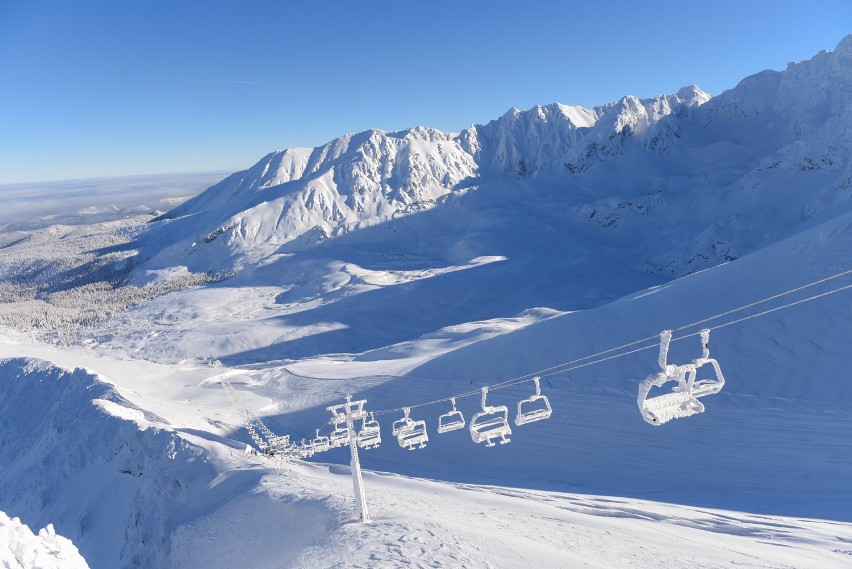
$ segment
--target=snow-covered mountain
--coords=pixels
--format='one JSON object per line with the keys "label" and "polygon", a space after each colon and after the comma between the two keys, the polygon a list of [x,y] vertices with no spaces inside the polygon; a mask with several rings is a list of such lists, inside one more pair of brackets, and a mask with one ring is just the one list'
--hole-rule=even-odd
{"label": "snow-covered mountain", "polygon": [[[343,136],[315,149],[295,148],[269,154],[247,171],[236,173],[165,215],[154,233],[167,234],[157,240],[166,247],[141,267],[150,270],[178,264],[213,274],[250,265],[274,253],[300,251],[329,239],[416,212],[447,209],[450,200],[472,190],[495,192],[495,185],[523,193],[530,183],[552,187],[552,193],[577,197],[576,216],[564,220],[570,226],[582,226],[590,221],[615,232],[636,216],[647,216],[642,225],[658,229],[668,243],[673,238],[663,230],[672,228],[684,244],[673,251],[653,246],[638,254],[635,264],[670,275],[679,275],[739,256],[801,229],[801,224],[848,206],[852,183],[849,144],[852,103],[852,39],[846,37],[833,52],[825,52],[780,72],[766,71],[747,78],[732,89],[712,98],[693,85],[673,94],[642,100],[631,96],[593,109],[554,104],[523,111],[512,109],[494,121],[455,134],[419,127],[393,133],[373,131]],[[527,196],[545,209],[551,206],[552,195]],[[457,227],[444,245],[443,255],[467,228]]]}
{"label": "snow-covered mountain", "polygon": [[[567,185],[562,191],[575,192],[568,174],[578,168],[568,160],[572,157],[597,152],[606,155],[621,153],[626,134],[648,137],[650,145],[659,145],[660,121],[673,113],[684,114],[708,100],[709,96],[692,86],[675,95],[640,101],[634,97],[593,109],[555,104],[524,111],[513,109],[500,118],[485,125],[475,125],[457,135],[420,127],[393,133],[374,131],[344,136],[316,149],[293,149],[272,153],[247,171],[237,173],[163,216],[163,220],[182,218],[179,241],[145,267],[182,262],[195,271],[214,273],[255,262],[277,251],[299,251],[323,241],[409,214],[432,209],[446,202],[446,197],[497,184],[545,178],[554,184]],[[168,224],[164,231],[173,236],[176,229]]]}

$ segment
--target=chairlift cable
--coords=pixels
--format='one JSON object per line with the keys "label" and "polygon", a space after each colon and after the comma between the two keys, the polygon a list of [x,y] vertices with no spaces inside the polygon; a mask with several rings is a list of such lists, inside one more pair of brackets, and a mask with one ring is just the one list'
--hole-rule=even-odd
{"label": "chairlift cable", "polygon": [[[571,371],[647,350],[658,348],[659,336],[655,335],[650,337],[637,340],[593,354],[505,380],[489,386],[489,390],[499,389],[509,387],[530,381],[534,376],[547,377]],[[675,331],[687,329],[782,297],[852,273],[851,269],[753,302],[673,329]],[[811,301],[852,288],[852,283],[815,295],[708,328],[712,330],[719,329]],[[471,397],[480,393],[480,388],[436,400],[407,406],[411,409],[450,401],[453,398]],[[398,412],[404,408],[397,408],[374,411],[374,416]],[[623,352],[618,351],[653,340],[655,343]],[[673,337],[672,342],[700,335],[700,332],[694,332],[674,339]],[[613,352],[620,352],[603,358],[593,359]]]}
{"label": "chairlift cable", "polygon": [[[719,313],[688,324],[682,325],[671,331],[675,332],[700,325],[782,297],[852,273],[851,269],[800,286],[753,302],[742,306]],[[590,359],[652,340],[656,343],[660,337],[656,334],[649,337],[633,341],[623,345],[557,365],[510,379],[505,382],[511,382],[517,379],[529,379],[536,376],[554,375],[543,373],[559,368]],[[500,388],[502,383],[497,383],[492,388]],[[622,355],[635,354],[634,350]],[[697,335],[697,332],[683,338]],[[570,368],[562,371],[569,371],[577,368]]]}
{"label": "chairlift cable", "polygon": [[[728,310],[700,320],[674,328],[673,331],[679,331],[712,321],[717,319],[806,289],[852,273],[852,268],[838,273],[782,292],[733,309]],[[615,347],[546,368],[520,376],[515,377],[493,385],[492,388],[500,388],[505,383],[515,385],[516,380],[524,381],[536,376],[546,376],[555,375],[551,373],[544,373],[556,370],[563,371],[569,371],[577,368],[560,369],[567,366],[637,345],[652,340],[657,343],[659,336],[655,335],[637,340]],[[479,391],[474,389],[459,396],[461,397],[477,395]],[[391,376],[395,377],[407,377],[413,379],[434,379],[411,376]],[[449,397],[437,401],[434,403],[449,401]],[[627,355],[635,353],[635,350],[622,354]]]}

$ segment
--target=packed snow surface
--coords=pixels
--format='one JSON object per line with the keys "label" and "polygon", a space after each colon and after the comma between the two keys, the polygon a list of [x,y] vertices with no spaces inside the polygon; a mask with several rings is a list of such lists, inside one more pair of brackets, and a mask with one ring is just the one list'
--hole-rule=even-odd
{"label": "packed snow surface", "polygon": [[[0,533],[32,545],[28,527],[51,527],[74,544],[91,567],[684,567],[849,567],[852,562],[852,359],[852,42],[850,35],[832,51],[777,71],[760,72],[714,98],[694,86],[650,99],[631,97],[590,109],[559,104],[510,111],[493,121],[452,134],[426,128],[348,134],[317,148],[276,151],[191,198],[184,190],[196,181],[175,179],[173,210],[122,194],[81,209],[72,195],[64,211],[39,210],[35,219],[7,221],[0,232],[0,511]],[[348,451],[333,449],[302,462],[247,453],[246,414],[296,442],[330,432],[328,407],[349,395],[365,400],[381,426],[382,446],[360,453],[372,523],[355,522]],[[709,354],[724,372],[725,387],[657,427],[644,422],[636,403],[640,382],[658,371],[659,333],[675,328],[667,363],[685,369],[703,355],[700,329],[710,328]],[[451,410],[450,395],[468,422],[481,410],[480,387],[510,382],[487,393],[488,406],[506,407],[512,442],[490,448],[474,442],[468,429],[439,434],[437,418]],[[415,452],[401,449],[390,428],[408,406],[412,420],[425,420],[429,443]],[[546,421],[515,421],[519,402],[535,395],[534,374],[553,409]],[[223,389],[223,377],[236,389],[236,406]],[[48,549],[65,540],[44,529]],[[664,398],[673,381],[650,392]]]}

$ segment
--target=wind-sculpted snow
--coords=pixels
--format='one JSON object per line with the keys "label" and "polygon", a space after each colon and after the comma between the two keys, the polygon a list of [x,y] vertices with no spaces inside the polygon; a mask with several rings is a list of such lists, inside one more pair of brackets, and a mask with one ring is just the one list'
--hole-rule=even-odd
{"label": "wind-sculpted snow", "polygon": [[35,534],[17,518],[10,518],[0,510],[0,565],[7,569],[88,569],[88,566],[72,543],[68,539],[56,534],[52,525],[48,525]]}
{"label": "wind-sculpted snow", "polygon": [[178,519],[192,509],[190,504],[215,476],[211,467],[205,464],[203,451],[164,429],[160,419],[129,404],[109,385],[85,370],[66,371],[41,361],[24,359],[0,360],[0,465],[0,508],[33,528],[53,523],[60,534],[71,539],[93,568],[134,567],[164,567],[170,546],[170,534]]}

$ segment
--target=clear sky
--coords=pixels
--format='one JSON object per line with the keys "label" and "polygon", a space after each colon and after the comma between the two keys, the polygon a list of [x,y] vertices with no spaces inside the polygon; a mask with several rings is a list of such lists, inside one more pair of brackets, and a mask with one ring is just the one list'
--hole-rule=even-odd
{"label": "clear sky", "polygon": [[734,86],[743,77],[767,68],[779,69],[833,47],[852,30],[852,0],[623,1],[429,1],[165,0],[0,0],[0,183],[171,172],[244,169],[272,150],[294,146],[315,146],[344,133],[376,128],[392,131],[419,124],[454,131],[498,117],[511,107],[525,108],[555,101],[594,107],[627,94],[648,97],[694,83],[713,94]]}

